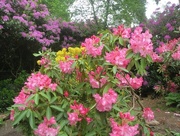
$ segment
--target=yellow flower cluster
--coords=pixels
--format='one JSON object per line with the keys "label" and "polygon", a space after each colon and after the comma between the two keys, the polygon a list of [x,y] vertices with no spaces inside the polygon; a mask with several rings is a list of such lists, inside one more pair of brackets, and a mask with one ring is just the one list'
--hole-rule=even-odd
{"label": "yellow flower cluster", "polygon": [[64,48],[56,53],[56,55],[57,55],[55,59],[57,62],[61,61],[65,61],[67,56],[75,58],[73,57],[80,55],[82,52],[83,51],[86,49],[83,47],[78,48],[80,47],[69,47],[68,49]]}

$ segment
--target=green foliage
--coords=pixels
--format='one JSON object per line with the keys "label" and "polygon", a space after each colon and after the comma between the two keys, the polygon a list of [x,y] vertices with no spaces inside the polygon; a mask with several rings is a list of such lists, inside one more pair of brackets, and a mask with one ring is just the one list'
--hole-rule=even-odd
{"label": "green foliage", "polygon": [[[41,66],[38,73],[34,73],[28,78],[27,82],[31,82],[32,79],[35,85],[37,80],[43,76],[48,76],[48,79],[57,85],[56,89],[52,90],[43,80],[41,84],[39,80],[34,90],[26,85],[23,87],[22,94],[26,91],[27,96],[25,101],[12,105],[11,110],[15,110],[13,126],[22,126],[25,128],[29,128],[29,134],[36,130],[44,118],[49,119],[53,117],[56,119],[57,125],[60,125],[59,135],[64,135],[100,136],[100,135],[104,136],[108,135],[111,131],[110,119],[113,118],[117,121],[120,126],[124,125],[122,120],[119,116],[119,112],[128,112],[137,117],[128,124],[132,126],[139,123],[139,129],[143,128],[142,132],[149,136],[149,130],[145,125],[145,121],[142,116],[142,111],[143,107],[140,102],[138,97],[128,80],[125,86],[119,87],[120,82],[116,77],[116,73],[120,74],[127,80],[125,76],[127,74],[132,77],[134,77],[138,74],[143,75],[146,73],[145,67],[151,63],[151,59],[147,57],[143,57],[129,49],[128,43],[127,39],[114,35],[110,30],[102,31],[99,37],[93,36],[98,42],[93,48],[97,48],[98,45],[104,48],[101,53],[95,57],[92,57],[91,54],[88,54],[84,47],[78,47],[74,48],[70,47],[67,49],[64,48],[57,52],[50,50],[51,49],[33,54],[38,57],[43,57],[37,62]],[[124,54],[124,61],[126,57],[135,61],[136,59],[138,64],[130,63],[128,69],[120,65],[109,62],[105,59],[106,54],[111,52],[121,51],[123,48],[127,48],[128,52]],[[112,94],[116,95],[114,99],[116,102],[109,106],[108,110],[100,111],[97,107],[98,102],[96,102],[93,96],[96,95],[102,96],[108,93],[111,88],[112,90]],[[69,113],[77,112],[81,120],[76,122],[76,126],[69,121]],[[83,110],[82,115],[78,108],[74,110],[72,105],[76,105],[81,104],[88,109],[86,114],[83,113],[87,110]],[[98,87],[92,85],[90,75],[92,73],[96,73],[98,74],[93,74],[95,82],[99,83]],[[72,61],[69,67],[65,65],[65,72],[61,67],[62,63],[69,64],[67,63]],[[134,103],[137,100],[140,107],[135,110]],[[86,117],[92,118],[92,122],[88,122]],[[129,104],[133,98],[133,107]],[[40,88],[39,82],[43,87],[44,83],[47,86]],[[105,80],[104,84],[99,82],[103,79]],[[70,69],[72,71],[65,73]],[[66,94],[68,91],[68,97]]]}
{"label": "green foliage", "polygon": [[104,29],[108,27],[108,26],[112,26],[122,24],[122,23],[128,26],[132,25],[132,23],[135,24],[137,24],[141,22],[146,18],[145,13],[145,6],[146,0],[134,0],[133,2],[130,0],[120,0],[122,1],[116,0],[101,0],[103,1],[95,0],[87,0],[86,3],[78,3],[78,5],[74,5],[72,8],[72,16],[73,20],[79,20],[77,21],[83,20],[86,22],[85,20],[89,19],[94,21],[97,26],[101,26],[102,25]]}
{"label": "green foliage", "polygon": [[175,107],[180,108],[180,93],[169,93],[165,98],[167,102],[166,103],[167,106],[177,106]]}
{"label": "green foliage", "polygon": [[68,11],[69,6],[76,0],[52,0],[54,1],[46,0],[40,0],[41,3],[46,4],[51,14],[51,16],[58,17],[56,18],[61,18],[66,21],[70,21],[70,15]]}
{"label": "green foliage", "polygon": [[15,80],[10,79],[2,80],[0,82],[0,113],[8,110],[6,109],[13,104],[13,98],[18,94],[21,89],[21,88],[24,84],[24,82],[28,76],[30,74],[28,74],[24,71],[22,71]]}

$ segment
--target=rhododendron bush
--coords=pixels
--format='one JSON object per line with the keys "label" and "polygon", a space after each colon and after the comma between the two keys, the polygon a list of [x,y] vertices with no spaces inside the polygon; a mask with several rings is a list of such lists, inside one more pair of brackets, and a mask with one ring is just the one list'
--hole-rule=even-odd
{"label": "rhododendron bush", "polygon": [[40,68],[38,72],[32,73],[25,83],[24,86],[18,96],[14,98],[14,104],[11,108],[11,118],[14,122],[13,125],[23,125],[31,130],[32,134],[41,136],[48,135],[65,135],[63,136],[72,135],[90,136],[97,135],[124,136],[149,135],[151,131],[145,123],[154,119],[153,111],[148,107],[143,107],[140,101],[139,97],[136,93],[141,87],[143,83],[143,76],[147,74],[146,67],[153,62],[159,62],[162,58],[152,50],[153,48],[151,40],[152,36],[147,29],[145,32],[140,26],[132,30],[121,25],[117,28],[113,28],[112,32],[107,30],[103,32],[98,36],[94,35],[88,38],[78,47],[74,47],[64,48],[58,52],[54,52],[50,50],[43,51],[33,55],[42,57],[38,62]]}

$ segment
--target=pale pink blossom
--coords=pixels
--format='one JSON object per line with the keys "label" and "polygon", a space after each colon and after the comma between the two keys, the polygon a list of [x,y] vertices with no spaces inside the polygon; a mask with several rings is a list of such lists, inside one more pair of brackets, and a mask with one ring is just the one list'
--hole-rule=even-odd
{"label": "pale pink blossom", "polygon": [[147,29],[144,33],[142,33],[143,29],[140,27],[136,27],[133,33],[131,33],[130,43],[130,47],[133,51],[135,53],[140,53],[140,56],[145,57],[153,52],[153,45],[151,40],[152,36]]}
{"label": "pale pink blossom", "polygon": [[138,129],[138,125],[137,124],[134,126],[129,126],[128,124],[120,125],[115,122],[114,119],[111,118],[110,120],[112,131],[110,134],[110,136],[134,136],[138,134],[139,133]]}
{"label": "pale pink blossom", "polygon": [[20,104],[24,106],[19,107],[19,110],[24,110],[27,104],[27,102],[26,101],[29,96],[28,94],[24,93],[24,89],[23,91],[22,89],[18,96],[16,96],[14,100],[13,100],[15,104]]}
{"label": "pale pink blossom", "polygon": [[84,40],[86,41],[81,44],[83,48],[84,46],[86,51],[87,54],[92,56],[95,57],[100,56],[102,52],[102,50],[104,46],[105,45],[101,45],[100,42],[100,38],[93,35],[93,36],[90,37],[92,38],[87,38]]}
{"label": "pale pink blossom", "polygon": [[120,49],[116,47],[115,50],[112,51],[108,53],[106,51],[106,56],[105,57],[106,61],[114,65],[116,65],[120,67],[126,68],[127,64],[128,65],[130,61],[130,59],[126,59],[126,53],[128,49],[126,48],[124,48]]}
{"label": "pale pink blossom", "polygon": [[35,135],[42,136],[57,136],[59,131],[59,128],[61,128],[54,125],[56,125],[56,121],[54,117],[51,117],[49,121],[46,117],[45,117],[43,122],[40,124],[39,123],[38,130],[37,128],[34,132]]}
{"label": "pale pink blossom", "polygon": [[10,120],[14,121],[14,117],[15,111],[13,110],[11,110],[10,115]]}
{"label": "pale pink blossom", "polygon": [[124,113],[120,112],[119,115],[122,120],[122,125],[127,124],[129,123],[127,122],[133,121],[135,117],[130,115],[130,112]]}
{"label": "pale pink blossom", "polygon": [[172,58],[175,60],[180,60],[180,50],[172,54]]}
{"label": "pale pink blossom", "polygon": [[72,66],[74,62],[73,60],[69,60],[65,61],[60,61],[59,66],[60,69],[62,73],[69,74],[71,74],[74,70],[74,68]]}
{"label": "pale pink blossom", "polygon": [[123,38],[130,38],[131,28],[124,28],[124,25],[119,25],[118,28],[114,28],[113,30],[113,34],[119,36],[121,36]]}
{"label": "pale pink blossom", "polygon": [[141,116],[143,116],[145,120],[150,121],[152,121],[154,118],[154,112],[150,109],[152,108],[144,108],[143,111],[143,115]]}
{"label": "pale pink blossom", "polygon": [[29,76],[26,83],[25,81],[25,87],[30,91],[28,92],[32,91],[32,93],[36,92],[37,89],[41,89],[39,90],[46,89],[52,89],[50,90],[55,91],[57,86],[58,85],[54,83],[50,83],[52,82],[51,78],[50,78],[46,75],[44,75],[39,72],[37,73],[32,73],[30,77]]}
{"label": "pale pink blossom", "polygon": [[116,103],[118,95],[114,90],[110,89],[109,89],[107,93],[103,94],[102,98],[99,94],[94,94],[93,97],[95,98],[96,104],[96,109],[101,112],[108,111],[110,111],[112,109],[112,105],[115,103]]}
{"label": "pale pink blossom", "polygon": [[[104,71],[103,67],[98,66],[95,71],[90,71],[89,74],[89,81],[93,89],[94,88],[99,88],[106,84],[107,82],[107,77],[105,75],[106,73]],[[105,77],[101,77],[101,76],[105,76]]]}
{"label": "pale pink blossom", "polygon": [[77,122],[82,120],[82,118],[79,118],[79,116],[77,112],[72,112],[74,113],[68,113],[68,118],[70,125],[76,125]]}
{"label": "pale pink blossom", "polygon": [[125,76],[118,73],[117,72],[116,77],[119,81],[118,87],[119,86],[121,89],[123,87],[130,86],[134,89],[138,89],[142,86],[143,80],[143,78],[142,77],[136,78],[138,77],[131,78],[129,74],[126,74]]}

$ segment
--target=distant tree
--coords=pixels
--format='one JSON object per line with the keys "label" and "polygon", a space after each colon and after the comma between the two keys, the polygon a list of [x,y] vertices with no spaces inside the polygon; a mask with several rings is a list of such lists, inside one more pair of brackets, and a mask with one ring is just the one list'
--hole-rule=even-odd
{"label": "distant tree", "polygon": [[96,0],[86,0],[88,1],[82,3],[82,0],[78,0],[73,6],[71,6],[72,19],[75,20],[84,20],[89,19],[94,20],[98,27],[102,25],[99,23],[103,23],[103,28],[107,28],[105,27],[110,26],[118,25],[121,23],[128,25],[137,24],[141,22],[146,18],[145,13],[146,7],[145,9],[146,0],[133,0],[133,3],[132,0],[100,0],[102,1]]}
{"label": "distant tree", "polygon": [[53,1],[49,0],[40,0],[40,3],[46,4],[52,16],[54,16],[58,18],[62,18],[63,20],[68,21],[70,20],[70,15],[68,10],[69,6],[76,0],[51,0]]}

